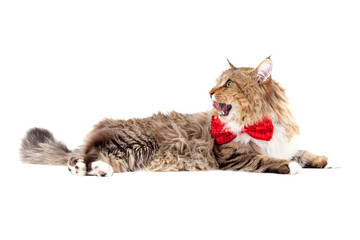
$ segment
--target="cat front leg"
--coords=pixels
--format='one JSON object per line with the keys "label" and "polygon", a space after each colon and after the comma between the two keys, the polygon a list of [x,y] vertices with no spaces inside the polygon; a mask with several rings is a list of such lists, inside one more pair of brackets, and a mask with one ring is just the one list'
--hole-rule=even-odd
{"label": "cat front leg", "polygon": [[283,174],[297,174],[301,172],[301,166],[296,162],[273,158],[264,155],[248,154],[241,154],[241,155],[225,161],[219,164],[221,169],[226,170],[238,170],[252,172],[274,173]]}
{"label": "cat front leg", "polygon": [[328,158],[325,156],[319,156],[305,150],[299,150],[292,159],[294,161],[298,162],[302,167],[307,168],[324,168],[327,164]]}
{"label": "cat front leg", "polygon": [[264,155],[259,154],[249,151],[244,150],[242,151],[237,150],[231,147],[221,147],[216,149],[215,153],[220,169],[225,170],[236,170],[252,172],[276,173],[281,174],[296,174],[300,173],[302,168],[297,162],[274,158]]}

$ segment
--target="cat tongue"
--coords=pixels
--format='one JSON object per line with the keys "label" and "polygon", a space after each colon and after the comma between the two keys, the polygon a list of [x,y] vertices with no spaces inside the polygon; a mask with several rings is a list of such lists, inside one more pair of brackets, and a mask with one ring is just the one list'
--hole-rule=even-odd
{"label": "cat tongue", "polygon": [[222,115],[227,115],[229,112],[231,108],[231,105],[228,105],[224,103],[220,103],[215,101],[213,103],[213,107],[218,110],[222,112]]}
{"label": "cat tongue", "polygon": [[216,109],[220,110],[220,103],[214,101],[213,103],[213,107]]}
{"label": "cat tongue", "polygon": [[227,109],[227,105],[223,103],[221,103],[214,101],[213,103],[213,107],[217,109],[218,110],[222,111],[226,111]]}

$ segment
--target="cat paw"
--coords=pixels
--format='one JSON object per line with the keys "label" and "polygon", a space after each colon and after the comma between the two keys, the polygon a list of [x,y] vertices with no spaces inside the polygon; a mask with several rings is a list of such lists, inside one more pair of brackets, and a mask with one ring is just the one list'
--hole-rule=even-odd
{"label": "cat paw", "polygon": [[87,172],[87,175],[102,177],[108,177],[112,176],[114,171],[113,170],[112,166],[103,161],[99,160],[91,163],[91,167],[90,171]]}
{"label": "cat paw", "polygon": [[73,175],[80,176],[85,176],[87,172],[86,165],[83,159],[77,159],[73,158],[68,161],[68,168],[69,172],[73,174]]}
{"label": "cat paw", "polygon": [[297,162],[291,162],[288,164],[289,170],[289,174],[299,174],[301,172],[302,168]]}
{"label": "cat paw", "polygon": [[311,167],[316,168],[324,168],[327,164],[328,158],[325,156],[319,156],[311,163]]}

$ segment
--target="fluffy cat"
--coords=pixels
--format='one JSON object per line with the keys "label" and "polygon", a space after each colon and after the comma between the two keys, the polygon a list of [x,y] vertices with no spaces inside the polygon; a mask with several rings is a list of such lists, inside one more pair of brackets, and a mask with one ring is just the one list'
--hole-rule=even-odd
{"label": "fluffy cat", "polygon": [[193,114],[184,114],[173,112],[166,114],[159,113],[147,118],[141,119],[120,120],[106,119],[97,124],[85,139],[83,145],[73,151],[68,150],[66,146],[55,139],[48,130],[37,128],[29,130],[22,143],[20,152],[22,161],[26,163],[58,165],[67,165],[70,172],[75,175],[111,176],[115,172],[124,172],[141,170],[158,171],[169,171],[222,170],[239,170],[253,172],[265,172],[285,174],[294,174],[299,173],[302,167],[323,168],[327,165],[327,157],[314,155],[304,150],[299,150],[296,144],[296,138],[299,134],[299,128],[290,110],[284,89],[271,78],[272,64],[271,58],[266,58],[255,68],[236,68],[229,61],[230,69],[223,72],[210,92],[214,107],[211,111]]}

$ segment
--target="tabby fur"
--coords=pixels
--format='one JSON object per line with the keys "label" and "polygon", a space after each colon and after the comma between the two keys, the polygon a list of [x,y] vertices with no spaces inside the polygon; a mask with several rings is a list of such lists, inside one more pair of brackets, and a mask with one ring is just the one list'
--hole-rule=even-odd
{"label": "tabby fur", "polygon": [[[237,68],[229,62],[230,68],[220,75],[216,84],[210,92],[210,97],[215,101],[232,106],[230,112],[225,113],[215,108],[209,111],[195,114],[184,114],[173,112],[167,114],[159,113],[147,118],[140,119],[120,120],[106,119],[98,123],[88,135],[81,146],[73,151],[69,151],[64,144],[54,139],[53,135],[47,130],[39,128],[29,130],[22,143],[20,152],[22,161],[26,163],[58,165],[67,165],[70,172],[75,175],[111,176],[113,172],[124,172],[144,170],[151,171],[171,171],[226,170],[239,170],[253,172],[266,172],[286,174],[298,173],[302,167],[324,168],[327,163],[327,156],[317,156],[309,152],[297,149],[294,140],[299,134],[299,128],[292,114],[283,88],[271,78],[272,62],[269,57],[262,61],[257,68]],[[241,129],[246,125],[254,124],[264,116],[269,116],[274,124],[274,138],[270,142],[253,139],[246,133],[241,133]],[[228,143],[221,145],[216,144],[210,133],[211,127],[211,119],[213,115],[217,115],[227,128],[231,129],[236,135],[235,139]]]}

